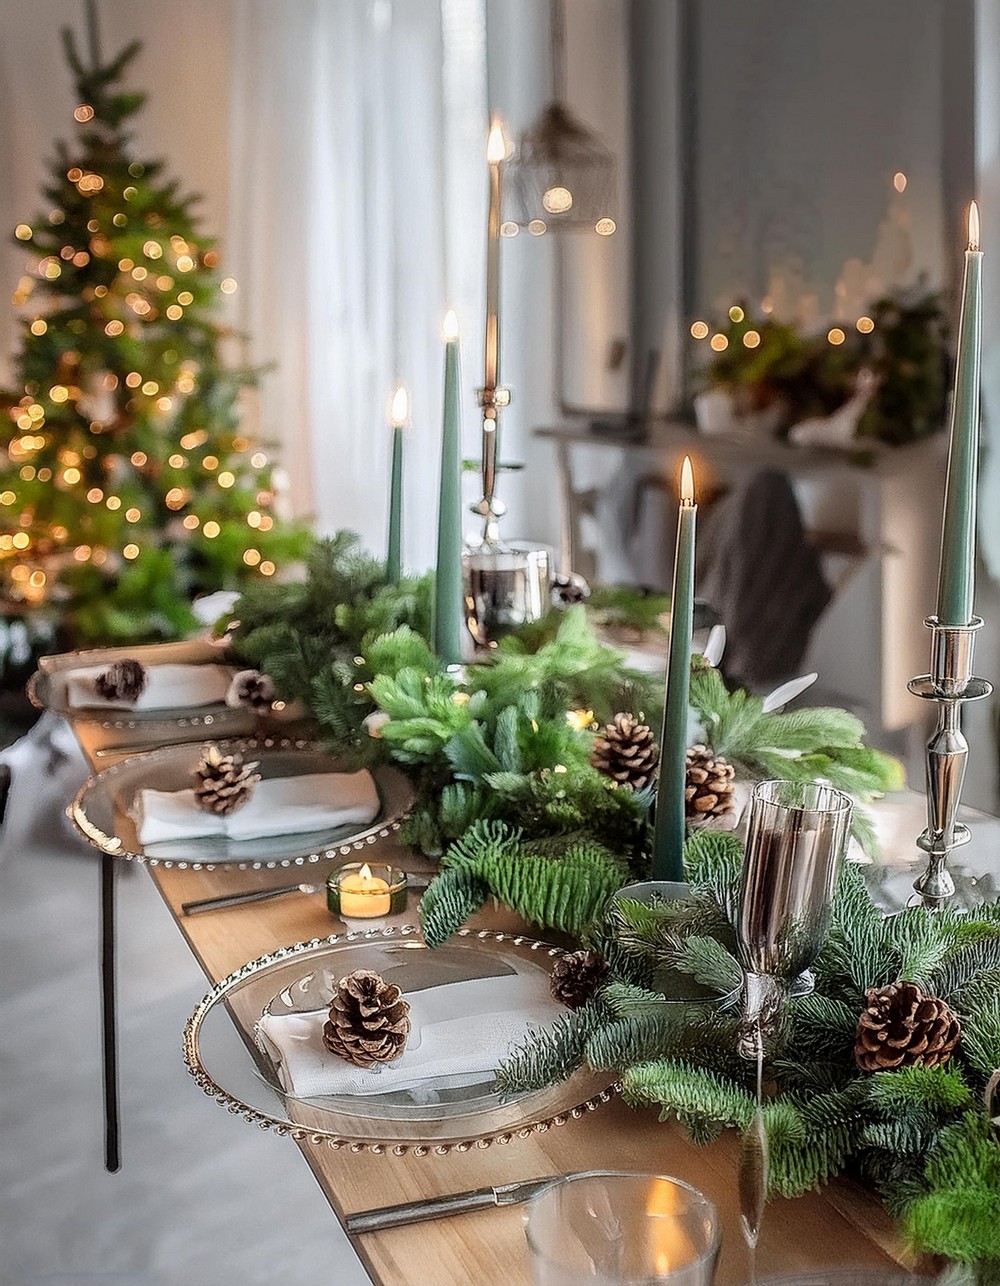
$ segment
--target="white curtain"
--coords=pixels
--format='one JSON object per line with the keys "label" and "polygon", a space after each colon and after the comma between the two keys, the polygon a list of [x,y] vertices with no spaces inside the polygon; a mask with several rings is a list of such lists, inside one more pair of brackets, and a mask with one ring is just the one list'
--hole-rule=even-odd
{"label": "white curtain", "polygon": [[246,0],[233,9],[229,262],[240,284],[236,322],[249,336],[248,357],[277,364],[260,397],[260,431],[280,443],[296,509],[313,514],[319,530],[356,529],[374,552],[384,547],[389,442],[386,413],[393,384],[400,379],[410,391],[412,423],[406,437],[404,557],[409,566],[427,566],[434,551],[443,351],[440,328],[447,308],[455,307],[463,334],[467,451],[474,451],[476,363],[481,341],[482,239],[485,222],[484,144],[486,123],[484,0],[299,0],[293,4]]}

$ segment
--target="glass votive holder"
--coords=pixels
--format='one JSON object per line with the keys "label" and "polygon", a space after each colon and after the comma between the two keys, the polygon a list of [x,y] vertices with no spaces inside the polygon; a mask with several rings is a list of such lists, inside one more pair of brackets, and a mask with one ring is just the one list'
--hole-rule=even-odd
{"label": "glass votive holder", "polygon": [[711,1286],[720,1244],[719,1220],[713,1204],[694,1188],[674,1177],[595,1171],[555,1180],[529,1203],[525,1216],[526,1236],[534,1286],[650,1286],[665,1282],[673,1286]]}
{"label": "glass votive holder", "polygon": [[379,920],[405,911],[407,904],[407,874],[386,862],[347,863],[330,873],[327,883],[327,905],[331,913],[343,920]]}

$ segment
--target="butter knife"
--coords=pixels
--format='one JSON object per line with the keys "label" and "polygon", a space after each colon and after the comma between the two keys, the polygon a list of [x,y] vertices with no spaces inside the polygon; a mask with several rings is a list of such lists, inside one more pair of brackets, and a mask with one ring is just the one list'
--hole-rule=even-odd
{"label": "butter knife", "polygon": [[[182,914],[188,915],[272,899],[295,893],[314,894],[322,891],[327,887],[325,883],[300,883],[246,891],[183,903],[181,907]],[[407,874],[407,887],[418,890],[426,888],[431,877]]]}
{"label": "butter knife", "polygon": [[523,1181],[354,1213],[345,1218],[344,1225],[348,1234],[357,1235],[375,1232],[478,1210],[517,1204],[531,1199],[562,1176],[551,1176],[540,1179]]}

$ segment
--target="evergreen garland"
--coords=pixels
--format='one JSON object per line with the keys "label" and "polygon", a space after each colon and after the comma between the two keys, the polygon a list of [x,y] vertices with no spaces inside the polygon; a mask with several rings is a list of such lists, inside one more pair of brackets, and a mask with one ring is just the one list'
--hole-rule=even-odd
{"label": "evergreen garland", "polygon": [[[986,1081],[1000,1062],[1000,903],[984,906],[973,919],[952,910],[933,915],[917,907],[886,919],[871,902],[857,868],[848,866],[838,885],[828,941],[816,964],[815,993],[790,1001],[787,1027],[770,1056],[765,1075],[777,1088],[762,1112],[770,1146],[770,1194],[795,1197],[846,1171],[861,1177],[878,1191],[916,1246],[966,1262],[1000,1262],[1000,1149],[981,1104]],[[689,841],[685,857],[693,894],[687,902],[647,905],[619,900],[585,936],[610,962],[610,981],[586,1007],[527,1039],[501,1066],[498,1083],[509,1093],[550,1084],[584,1065],[616,1071],[628,1102],[659,1105],[662,1119],[675,1115],[696,1142],[706,1142],[724,1128],[748,1129],[756,1111],[753,1066],[736,1056],[736,1010],[723,1004],[667,1004],[654,982],[656,967],[679,970],[726,997],[741,972],[732,953],[740,845],[732,836],[702,831]],[[901,979],[916,981],[959,1011],[964,1033],[952,1062],[940,1067],[910,1066],[872,1073],[861,1072],[854,1061],[855,1036],[867,989]]]}

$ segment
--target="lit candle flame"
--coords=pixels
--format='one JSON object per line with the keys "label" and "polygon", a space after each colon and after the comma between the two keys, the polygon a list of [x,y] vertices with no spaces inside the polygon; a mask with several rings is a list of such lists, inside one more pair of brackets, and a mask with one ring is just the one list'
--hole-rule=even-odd
{"label": "lit candle flame", "polygon": [[693,472],[690,457],[685,456],[681,470],[680,499],[683,504],[690,505],[694,504],[694,485]]}
{"label": "lit candle flame", "polygon": [[457,315],[454,310],[449,309],[445,316],[443,326],[443,337],[446,342],[453,342],[457,340],[459,336],[459,331]]}
{"label": "lit candle flame", "polygon": [[372,873],[369,865],[365,862],[362,866],[359,872],[359,878],[363,880],[368,880],[372,878]]}
{"label": "lit candle flame", "polygon": [[506,158],[507,152],[507,144],[502,123],[499,118],[494,118],[491,125],[487,146],[487,160],[489,164],[498,164]]}
{"label": "lit candle flame", "polygon": [[400,384],[393,393],[390,412],[390,422],[392,427],[398,429],[404,428],[408,420],[409,408],[407,391],[404,385]]}
{"label": "lit candle flame", "polygon": [[973,200],[970,205],[969,212],[969,242],[968,249],[974,251],[980,250],[980,221],[979,210],[977,202]]}

